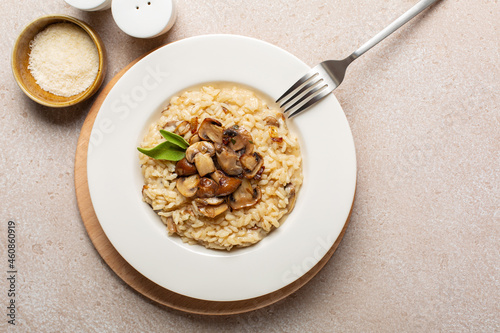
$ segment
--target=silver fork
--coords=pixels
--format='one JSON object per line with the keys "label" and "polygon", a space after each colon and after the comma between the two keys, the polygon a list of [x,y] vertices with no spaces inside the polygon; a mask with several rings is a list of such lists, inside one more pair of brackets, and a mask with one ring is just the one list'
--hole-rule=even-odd
{"label": "silver fork", "polygon": [[328,60],[321,63],[313,68],[292,86],[280,97],[276,101],[285,112],[294,111],[289,114],[289,118],[294,116],[302,112],[321,100],[338,87],[343,80],[348,66],[356,59],[398,29],[428,7],[440,0],[422,0],[376,35],[345,59],[341,60]]}

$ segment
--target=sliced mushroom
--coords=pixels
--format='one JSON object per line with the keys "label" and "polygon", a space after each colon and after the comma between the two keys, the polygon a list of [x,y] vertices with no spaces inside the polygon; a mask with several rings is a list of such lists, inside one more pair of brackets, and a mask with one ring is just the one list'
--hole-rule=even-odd
{"label": "sliced mushroom", "polygon": [[177,121],[168,121],[163,127],[163,129],[168,130],[170,131],[175,129],[176,127]]}
{"label": "sliced mushroom", "polygon": [[198,186],[200,183],[200,178],[198,174],[197,174],[186,177],[179,177],[176,182],[176,187],[179,192],[184,196],[188,198],[192,197],[196,194],[198,190]]}
{"label": "sliced mushroom", "polygon": [[245,154],[240,157],[240,162],[244,169],[245,175],[246,178],[250,179],[254,177],[258,173],[262,166],[264,162],[262,157],[259,153],[255,152],[252,154]]}
{"label": "sliced mushroom", "polygon": [[252,137],[250,133],[244,128],[238,125],[234,125],[224,131],[224,139],[223,141],[227,143],[231,149],[237,152],[243,150],[243,153],[251,154],[253,151],[254,145]]}
{"label": "sliced mushroom", "polygon": [[271,140],[275,142],[281,143],[283,140],[283,138],[279,136],[278,128],[275,126],[270,126],[269,128],[269,132]]}
{"label": "sliced mushroom", "polygon": [[187,121],[183,121],[175,128],[174,133],[175,133],[182,136],[186,134],[191,128],[190,123]]}
{"label": "sliced mushroom", "polygon": [[219,197],[211,197],[209,198],[196,198],[195,201],[198,205],[203,206],[210,205],[214,206],[222,204],[225,200],[225,198]]}
{"label": "sliced mushroom", "polygon": [[201,141],[193,144],[189,146],[186,150],[186,158],[188,162],[193,163],[195,155],[199,153],[205,154],[205,153],[209,155],[209,156],[213,156],[215,152],[215,148],[213,144],[209,142],[205,141]]}
{"label": "sliced mushroom", "polygon": [[227,174],[232,176],[241,175],[243,171],[243,169],[239,160],[239,156],[231,149],[225,146],[221,146],[217,153],[216,152],[217,157],[217,161],[222,170]]}
{"label": "sliced mushroom", "polygon": [[261,198],[261,193],[260,188],[257,187],[253,188],[249,180],[245,179],[242,182],[242,183],[238,189],[233,193],[229,197],[228,202],[232,209],[239,209],[252,206],[256,204]]}
{"label": "sliced mushroom", "polygon": [[194,162],[200,176],[203,177],[208,174],[213,172],[216,170],[212,157],[207,153],[197,153],[194,158]]}
{"label": "sliced mushroom", "polygon": [[279,127],[279,123],[277,119],[271,116],[267,116],[269,117],[264,118],[264,122],[265,121],[267,125],[271,125],[277,127]]}
{"label": "sliced mushroom", "polygon": [[197,142],[201,141],[201,140],[198,134],[194,134],[190,139],[189,141],[190,145],[191,145]]}
{"label": "sliced mushroom", "polygon": [[197,169],[195,165],[192,163],[188,162],[186,158],[183,158],[183,159],[177,162],[176,165],[175,171],[177,175],[182,176],[187,176],[192,175],[197,173]]}
{"label": "sliced mushroom", "polygon": [[219,184],[220,184],[220,180],[225,177],[229,177],[228,176],[224,174],[225,173],[220,170],[216,170],[215,172],[210,175],[211,178]]}
{"label": "sliced mushroom", "polygon": [[167,227],[167,229],[170,235],[171,235],[177,232],[176,226],[174,222],[172,217],[170,216],[165,218]]}
{"label": "sliced mushroom", "polygon": [[222,143],[223,130],[222,125],[219,121],[211,118],[205,118],[198,129],[198,133],[201,139],[218,143]]}
{"label": "sliced mushroom", "polygon": [[262,177],[262,175],[265,169],[265,167],[263,164],[261,167],[253,178],[253,179],[258,180],[260,180]]}
{"label": "sliced mushroom", "polygon": [[295,205],[296,199],[296,193],[294,185],[292,183],[288,183],[285,187],[284,189],[288,196],[288,206],[287,204],[288,213],[292,211]]}
{"label": "sliced mushroom", "polygon": [[219,186],[219,187],[216,193],[217,196],[226,196],[234,192],[241,184],[242,180],[234,177],[230,177],[225,174],[222,171],[218,170],[211,174],[211,176]]}
{"label": "sliced mushroom", "polygon": [[213,180],[209,178],[203,177],[200,181],[198,186],[198,190],[196,194],[198,198],[207,198],[216,196],[216,193],[218,189],[218,184]]}
{"label": "sliced mushroom", "polygon": [[223,213],[224,212],[229,208],[227,204],[223,202],[223,204],[217,206],[213,206],[207,205],[209,206],[203,206],[199,207],[199,211],[204,215],[210,218],[213,218]]}
{"label": "sliced mushroom", "polygon": [[192,135],[193,134],[195,134],[198,126],[198,117],[192,117],[190,121],[190,126]]}

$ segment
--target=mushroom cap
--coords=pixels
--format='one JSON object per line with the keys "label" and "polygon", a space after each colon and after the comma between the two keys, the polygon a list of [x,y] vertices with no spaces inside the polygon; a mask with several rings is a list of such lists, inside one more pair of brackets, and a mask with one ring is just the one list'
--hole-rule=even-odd
{"label": "mushroom cap", "polygon": [[198,190],[198,186],[200,182],[200,176],[197,174],[196,174],[186,177],[179,177],[176,182],[176,187],[179,192],[180,193],[187,198],[192,197],[196,194]]}
{"label": "mushroom cap", "polygon": [[221,197],[211,197],[209,198],[196,198],[195,201],[197,205],[204,206],[210,205],[214,206],[222,204],[225,200],[225,198]]}
{"label": "mushroom cap", "polygon": [[210,218],[213,218],[219,215],[224,212],[229,208],[227,204],[225,203],[224,203],[217,206],[213,206],[209,205],[205,206],[202,206],[198,208],[200,212],[201,213],[206,216]]}
{"label": "mushroom cap", "polygon": [[198,135],[202,140],[211,141],[217,143],[222,143],[223,131],[222,124],[218,120],[211,118],[205,118],[201,124],[198,130]]}
{"label": "mushroom cap", "polygon": [[250,179],[254,177],[259,171],[263,165],[264,161],[262,157],[259,153],[255,152],[252,154],[243,154],[240,158],[240,162],[244,169],[245,175],[246,178]]}
{"label": "mushroom cap", "polygon": [[252,206],[256,204],[260,200],[261,196],[261,192],[259,187],[253,188],[249,180],[245,178],[242,183],[238,189],[233,193],[229,197],[228,202],[232,209],[239,209]]}
{"label": "mushroom cap", "polygon": [[220,170],[218,170],[211,174],[211,176],[219,186],[219,187],[216,193],[217,196],[226,196],[234,192],[241,184],[242,180],[238,178],[232,177],[230,177],[225,174]]}
{"label": "mushroom cap", "polygon": [[192,175],[197,173],[197,169],[195,165],[187,161],[186,158],[182,159],[176,163],[175,171],[178,176],[187,176]]}
{"label": "mushroom cap", "polygon": [[198,198],[206,198],[213,197],[215,196],[218,189],[218,184],[213,180],[209,178],[205,177],[202,177],[198,185],[198,190],[196,194]]}
{"label": "mushroom cap", "polygon": [[188,162],[193,163],[195,155],[199,153],[205,153],[211,156],[215,155],[215,148],[213,144],[209,142],[205,141],[199,141],[189,146],[186,150],[186,154],[185,158],[186,158]]}
{"label": "mushroom cap", "polygon": [[251,134],[243,127],[238,125],[234,125],[227,129],[223,133],[225,138],[227,138],[228,145],[232,150],[237,152],[243,150],[243,153],[252,154],[254,147],[253,140]]}
{"label": "mushroom cap", "polygon": [[229,148],[225,146],[221,146],[221,150],[216,153],[217,157],[217,161],[222,170],[227,174],[232,176],[241,175],[243,171],[243,169],[239,160],[239,156],[236,152]]}

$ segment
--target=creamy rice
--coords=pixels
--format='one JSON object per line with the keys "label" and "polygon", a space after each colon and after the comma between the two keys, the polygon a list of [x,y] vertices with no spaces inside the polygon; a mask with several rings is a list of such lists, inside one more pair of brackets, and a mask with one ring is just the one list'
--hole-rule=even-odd
{"label": "creamy rice", "polygon": [[[190,90],[172,98],[161,114],[160,119],[151,125],[141,144],[142,148],[152,148],[165,140],[159,133],[159,129],[173,130],[178,123],[197,117],[200,124],[207,117],[217,119],[225,129],[235,124],[243,127],[251,133],[255,146],[255,150],[263,156],[265,168],[259,180],[251,179],[252,183],[260,188],[262,196],[258,203],[250,207],[225,212],[212,219],[200,214],[196,202],[181,195],[176,188],[175,162],[153,159],[141,153],[139,157],[144,178],[143,198],[161,218],[171,236],[176,234],[189,244],[201,244],[208,248],[229,250],[234,247],[245,247],[256,243],[262,239],[271,231],[281,225],[283,218],[293,207],[294,202],[303,180],[300,148],[297,138],[290,133],[279,109],[270,107],[252,91],[238,87],[227,87],[205,86],[200,89]],[[278,122],[277,126],[270,126],[266,120],[273,116]],[[189,141],[193,133],[189,132],[183,136]],[[277,135],[280,140],[272,139]]]}

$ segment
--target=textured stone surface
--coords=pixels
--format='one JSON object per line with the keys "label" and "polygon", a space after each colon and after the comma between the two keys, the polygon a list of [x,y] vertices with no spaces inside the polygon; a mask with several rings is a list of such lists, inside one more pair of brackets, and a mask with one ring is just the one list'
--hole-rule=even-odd
{"label": "textured stone surface", "polygon": [[[109,70],[106,82],[133,59],[158,46],[189,36],[212,33],[230,33],[256,37],[284,48],[312,66],[323,60],[339,58],[348,54],[417,1],[408,0],[227,1],[178,0],[178,21],[169,33],[156,39],[141,40],[128,37],[115,26],[110,11],[91,13],[76,11],[60,0],[40,1],[19,0],[2,3],[0,54],[0,191],[1,243],[0,272],[6,272],[6,225],[9,218],[18,222],[18,332],[129,332],[256,331],[283,332],[335,331],[350,332],[402,331],[487,332],[500,331],[500,244],[500,112],[500,3],[495,0],[444,0],[354,63],[344,83],[335,93],[347,115],[357,147],[358,169],[358,189],[350,226],[337,252],[323,270],[306,286],[293,295],[269,307],[251,313],[227,317],[207,317],[182,313],[154,304],[129,288],[107,267],[93,247],[82,224],[76,204],[73,181],[74,154],[79,131],[92,101],[60,111],[37,105],[22,94],[11,75],[10,53],[17,34],[29,21],[45,14],[65,13],[88,21],[102,36],[109,52]],[[7,282],[0,278],[1,331],[8,327],[5,314]]]}

